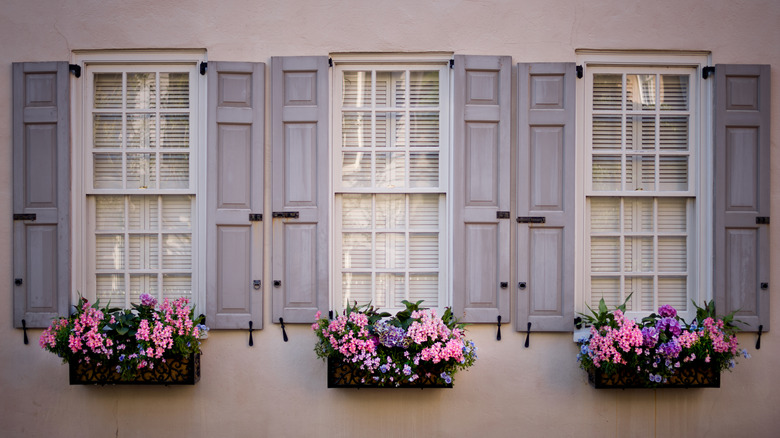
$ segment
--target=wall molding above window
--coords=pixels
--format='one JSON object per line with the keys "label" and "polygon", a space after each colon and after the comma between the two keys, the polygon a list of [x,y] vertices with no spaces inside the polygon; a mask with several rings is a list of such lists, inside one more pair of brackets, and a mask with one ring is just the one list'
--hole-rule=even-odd
{"label": "wall molding above window", "polygon": [[364,64],[368,63],[373,64],[394,64],[398,63],[409,64],[428,64],[447,63],[454,57],[454,52],[419,52],[397,53],[365,52],[334,52],[329,55],[334,64],[344,64],[357,63]]}

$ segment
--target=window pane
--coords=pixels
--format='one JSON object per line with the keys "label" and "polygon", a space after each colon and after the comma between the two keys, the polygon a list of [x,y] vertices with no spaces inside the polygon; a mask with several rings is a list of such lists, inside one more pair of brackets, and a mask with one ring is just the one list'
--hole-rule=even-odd
{"label": "window pane", "polygon": [[619,261],[620,253],[620,239],[617,237],[591,237],[591,252],[590,256],[591,270],[595,272],[620,272],[620,267]]}
{"label": "window pane", "polygon": [[150,275],[146,274],[134,274],[130,276],[130,302],[136,304],[140,304],[140,295],[146,293],[159,298],[158,276],[155,274]]}
{"label": "window pane", "polygon": [[189,234],[163,234],[163,268],[168,269],[187,270],[191,269],[192,263],[192,236]]}
{"label": "window pane", "polygon": [[439,75],[438,71],[412,71],[410,74],[410,107],[429,106],[438,106],[439,102]]}
{"label": "window pane", "polygon": [[154,114],[127,114],[127,141],[126,143],[128,148],[152,148],[156,147],[156,119]]}
{"label": "window pane", "polygon": [[395,152],[391,153],[383,152],[376,152],[376,187],[387,188],[396,188],[405,187],[406,175],[406,160],[407,156],[405,153]]}
{"label": "window pane", "polygon": [[150,231],[159,229],[158,210],[158,196],[128,196],[129,214],[129,226],[130,230],[139,231]]}
{"label": "window pane", "polygon": [[[372,285],[371,274],[367,273],[342,273],[342,306],[344,307],[355,302],[366,304],[372,301]],[[372,303],[376,306],[384,305],[377,301]]]}
{"label": "window pane", "polygon": [[590,198],[590,224],[592,232],[615,232],[619,231],[620,217],[620,198]]}
{"label": "window pane", "polygon": [[184,189],[189,187],[189,154],[183,153],[181,154],[161,154],[162,159],[160,168],[161,178],[161,188],[166,189],[180,188]]}
{"label": "window pane", "polygon": [[626,116],[626,149],[641,150],[650,150],[655,149],[656,128],[655,120],[655,116]]}
{"label": "window pane", "polygon": [[97,113],[93,115],[93,147],[98,148],[118,148],[122,147],[121,135],[122,129],[122,115],[111,113]]}
{"label": "window pane", "polygon": [[95,238],[96,242],[95,255],[95,265],[98,270],[120,270],[125,268],[124,263],[125,246],[124,245],[124,236],[120,234],[109,234],[105,235],[97,235]]}
{"label": "window pane", "polygon": [[127,154],[127,189],[157,188],[156,167],[156,154]]}
{"label": "window pane", "polygon": [[161,142],[161,147],[174,148],[185,148],[189,147],[189,131],[190,123],[188,114],[162,114],[160,118]]}
{"label": "window pane", "polygon": [[190,299],[192,298],[192,280],[190,274],[163,274],[163,298],[175,299],[182,297]]}
{"label": "window pane", "polygon": [[372,195],[368,194],[344,194],[342,197],[342,229],[363,229],[370,228],[372,223]]}
{"label": "window pane", "polygon": [[687,242],[685,237],[662,237],[658,237],[658,248],[659,272],[671,272],[682,273],[687,272]]}
{"label": "window pane", "polygon": [[189,108],[189,73],[183,72],[164,72],[160,74],[160,96],[161,108]]}
{"label": "window pane", "polygon": [[371,152],[342,152],[342,186],[350,188],[365,188],[371,186]]}
{"label": "window pane", "polygon": [[658,308],[654,306],[653,277],[629,277],[625,279],[625,291],[624,296],[627,297],[631,294],[631,298],[627,304],[625,309],[629,310],[651,312]]}
{"label": "window pane", "polygon": [[660,156],[660,185],[659,190],[666,191],[684,191],[688,190],[688,157],[684,156]]}
{"label": "window pane", "polygon": [[173,229],[190,229],[192,226],[192,206],[193,196],[163,196],[162,201],[163,206],[162,215],[163,227],[168,230]]}
{"label": "window pane", "polygon": [[342,115],[342,146],[346,148],[349,147],[371,147],[371,114],[364,112],[344,112]]}
{"label": "window pane", "polygon": [[659,277],[658,292],[658,306],[666,304],[671,305],[680,312],[687,311],[689,301],[687,298],[687,281],[685,277]]}
{"label": "window pane", "polygon": [[375,267],[379,269],[403,269],[407,267],[406,262],[406,239],[404,234],[398,233],[376,233],[376,240]]}
{"label": "window pane", "polygon": [[592,180],[593,190],[602,191],[616,191],[621,189],[621,164],[622,158],[618,155],[593,155]]}
{"label": "window pane", "polygon": [[[408,301],[413,302],[423,300],[423,306],[428,307],[435,307],[439,306],[439,276],[434,273],[428,274],[410,274],[409,295]],[[403,303],[397,300],[395,307],[402,307]]]}
{"label": "window pane", "polygon": [[654,110],[656,99],[656,75],[626,75],[626,110]]}
{"label": "window pane", "polygon": [[95,189],[119,189],[123,188],[122,179],[122,154],[93,154],[93,184]]}
{"label": "window pane", "polygon": [[401,301],[407,299],[405,279],[405,275],[398,273],[381,273],[376,275],[376,288],[375,301],[377,306],[385,306],[392,305],[402,307]]}
{"label": "window pane", "polygon": [[683,111],[688,110],[688,101],[689,77],[686,75],[661,75],[661,110],[674,110]]}
{"label": "window pane", "polygon": [[594,309],[598,309],[599,302],[602,297],[609,308],[613,308],[621,304],[623,300],[620,293],[620,279],[617,277],[591,277],[591,295],[590,307]]}
{"label": "window pane", "polygon": [[376,229],[403,229],[406,225],[406,196],[398,194],[391,194],[387,195],[376,195]]}
{"label": "window pane", "polygon": [[621,116],[607,116],[599,115],[593,116],[592,139],[592,147],[595,149],[619,149],[622,147],[621,126]]}
{"label": "window pane", "polygon": [[96,231],[117,231],[124,230],[125,221],[124,208],[125,210],[124,197],[120,196],[95,196],[96,212]]}
{"label": "window pane", "polygon": [[624,231],[629,232],[651,232],[654,230],[653,219],[653,206],[654,200],[651,198],[624,198]]}
{"label": "window pane", "polygon": [[412,112],[410,115],[410,147],[439,147],[439,112]]}
{"label": "window pane", "polygon": [[159,256],[158,237],[155,233],[151,235],[129,235],[129,269],[159,269]]}
{"label": "window pane", "polygon": [[658,230],[661,232],[687,232],[687,210],[686,212],[687,199],[683,198],[658,198]]}
{"label": "window pane", "polygon": [[152,109],[156,108],[156,73],[127,73],[127,108],[138,109]]}
{"label": "window pane", "polygon": [[409,195],[409,208],[410,212],[409,216],[410,224],[410,228],[414,229],[425,228],[439,229],[439,201],[440,195],[436,194],[416,194],[414,195]]}
{"label": "window pane", "polygon": [[343,91],[342,103],[346,107],[371,107],[371,89],[372,87],[371,72],[344,72],[342,85]]}
{"label": "window pane", "polygon": [[689,126],[688,116],[662,116],[660,119],[660,149],[665,150],[685,151],[688,150],[689,136],[688,138]]}
{"label": "window pane", "polygon": [[376,147],[406,147],[406,123],[404,113],[392,112],[376,112]]}
{"label": "window pane", "polygon": [[415,269],[437,269],[439,266],[439,242],[437,233],[410,233],[409,252],[410,250],[410,268]]}
{"label": "window pane", "polygon": [[423,153],[413,152],[410,155],[410,169],[409,186],[415,188],[434,188],[439,186],[439,152],[433,152]]}
{"label": "window pane", "polygon": [[593,110],[621,110],[622,86],[622,75],[616,74],[595,74],[593,77]]}
{"label": "window pane", "polygon": [[406,73],[402,72],[376,72],[376,107],[406,107]]}
{"label": "window pane", "polygon": [[372,269],[371,261],[372,245],[370,233],[342,233],[342,267],[348,269]]}
{"label": "window pane", "polygon": [[125,284],[124,275],[108,274],[98,274],[96,277],[96,288],[97,298],[101,303],[101,305],[121,306],[125,306]]}
{"label": "window pane", "polygon": [[653,237],[632,237],[628,236],[624,238],[624,261],[623,272],[652,272],[654,269],[654,264]]}
{"label": "window pane", "polygon": [[98,73],[94,75],[94,108],[122,108],[122,73]]}

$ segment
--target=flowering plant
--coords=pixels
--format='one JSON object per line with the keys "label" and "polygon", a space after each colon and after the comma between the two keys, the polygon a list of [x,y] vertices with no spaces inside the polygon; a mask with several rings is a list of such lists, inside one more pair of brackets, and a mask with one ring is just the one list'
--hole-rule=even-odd
{"label": "flowering plant", "polygon": [[361,383],[375,384],[379,386],[399,386],[403,384],[412,384],[417,380],[423,378],[442,384],[450,384],[456,372],[471,367],[477,358],[475,344],[465,338],[465,326],[459,323],[448,307],[440,319],[434,310],[420,307],[421,301],[414,303],[403,301],[406,308],[391,318],[389,313],[380,313],[370,305],[362,306],[355,304],[347,307],[344,313],[335,319],[322,318],[319,311],[316,316],[317,321],[311,326],[319,339],[314,349],[319,359],[334,358],[346,363],[354,364],[366,372],[366,377],[361,378]]}
{"label": "flowering plant", "polygon": [[132,380],[141,370],[150,369],[174,356],[187,356],[200,352],[200,339],[207,337],[208,327],[202,324],[202,315],[196,318],[187,298],[180,298],[170,301],[166,298],[158,308],[156,299],[148,294],[140,294],[140,304],[133,304],[132,309],[100,308],[98,303],[90,304],[87,299],[80,297],[73,314],[66,318],[57,318],[43,333],[38,343],[41,347],[61,357],[64,363],[94,363],[98,366],[105,365],[115,366],[116,372],[121,375],[122,380]]}
{"label": "flowering plant", "polygon": [[589,337],[579,340],[580,350],[578,357],[580,367],[590,372],[600,369],[603,374],[608,376],[622,370],[634,370],[646,387],[652,387],[666,382],[683,367],[707,364],[717,372],[735,367],[737,356],[751,357],[745,349],[739,351],[733,313],[721,318],[716,317],[713,301],[707,302],[703,308],[695,305],[697,311],[695,319],[689,324],[679,317],[675,308],[669,305],[660,306],[657,312],[643,319],[639,323],[625,317],[625,302],[610,312],[602,298],[597,312],[591,309],[592,315],[583,315],[586,325],[591,325]]}

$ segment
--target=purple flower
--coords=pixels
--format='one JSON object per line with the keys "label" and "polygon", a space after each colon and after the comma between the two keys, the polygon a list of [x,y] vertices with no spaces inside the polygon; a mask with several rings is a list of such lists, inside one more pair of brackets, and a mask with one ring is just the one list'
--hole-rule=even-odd
{"label": "purple flower", "polygon": [[151,307],[152,307],[156,306],[157,302],[156,298],[146,293],[144,293],[140,295],[140,302],[142,306]]}
{"label": "purple flower", "polygon": [[645,327],[641,329],[643,337],[644,346],[649,347],[654,347],[658,341],[658,337],[659,333],[654,327]]}
{"label": "purple flower", "polygon": [[678,336],[682,333],[682,329],[678,320],[671,317],[666,317],[659,319],[656,324],[656,328],[660,333],[668,329],[674,336]]}
{"label": "purple flower", "polygon": [[677,314],[677,312],[675,308],[670,305],[666,304],[668,305],[664,305],[660,306],[658,312],[661,317],[669,317],[674,318]]}

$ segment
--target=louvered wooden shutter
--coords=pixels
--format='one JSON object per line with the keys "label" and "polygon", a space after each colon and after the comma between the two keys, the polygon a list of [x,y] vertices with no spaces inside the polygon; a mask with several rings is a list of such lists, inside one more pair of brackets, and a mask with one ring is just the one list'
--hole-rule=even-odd
{"label": "louvered wooden shutter", "polygon": [[328,222],[328,57],[273,57],[272,62],[272,87],[273,209],[273,292],[273,321],[305,323],[313,322],[317,309],[327,313],[329,303]]}
{"label": "louvered wooden shutter", "polygon": [[207,324],[210,328],[223,329],[248,328],[250,320],[255,328],[262,328],[262,289],[259,283],[262,275],[262,255],[263,243],[262,222],[250,216],[263,214],[264,119],[265,63],[215,62],[208,63],[208,107],[207,196]]}
{"label": "louvered wooden shutter", "polygon": [[517,227],[517,260],[518,290],[516,326],[518,330],[527,330],[530,321],[532,331],[573,331],[574,287],[574,246],[575,100],[575,65],[568,63],[518,64],[518,149],[516,183],[518,221],[513,226]]}
{"label": "louvered wooden shutter", "polygon": [[511,58],[494,56],[458,56],[454,60],[455,77],[454,92],[454,144],[453,155],[455,174],[452,183],[453,207],[453,309],[456,316],[467,322],[496,322],[499,315],[504,323],[509,321],[509,298],[510,172]]}
{"label": "louvered wooden shutter", "polygon": [[770,65],[716,65],[715,70],[715,211],[714,215],[715,245],[714,283],[716,306],[719,315],[738,310],[736,318],[744,322],[743,328],[750,331],[769,330],[769,231],[768,218],[769,214],[770,164]]}
{"label": "louvered wooden shutter", "polygon": [[14,260],[14,327],[22,327],[23,323],[28,327],[47,327],[53,318],[67,315],[69,310],[70,284],[70,155],[69,132],[69,68],[67,62],[47,62],[43,63],[13,63],[13,198],[14,230],[13,244]]}

